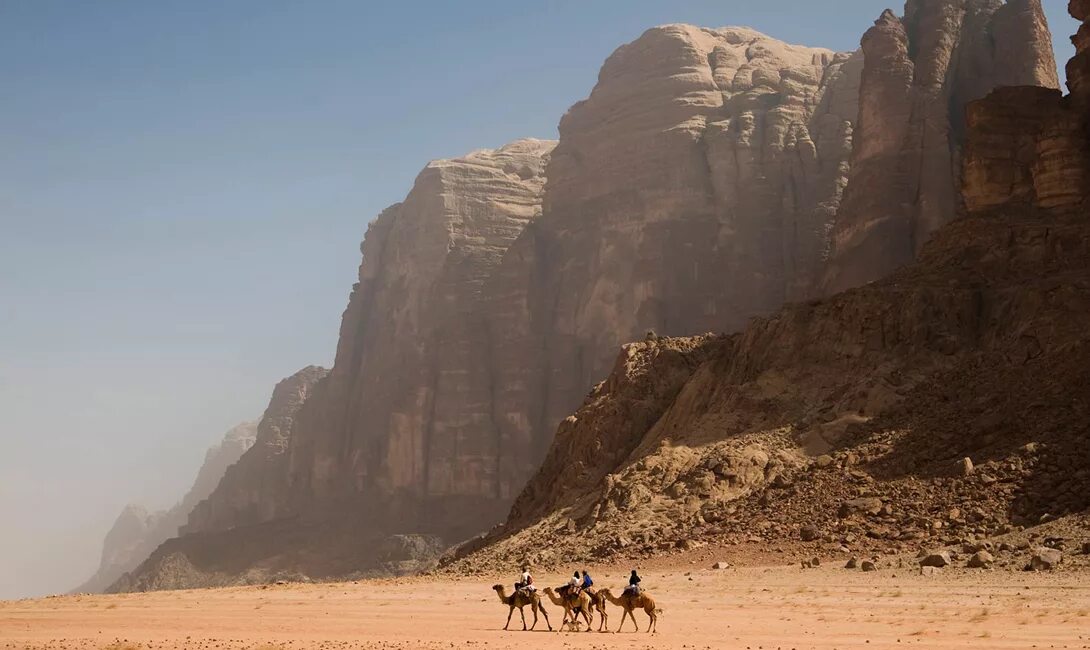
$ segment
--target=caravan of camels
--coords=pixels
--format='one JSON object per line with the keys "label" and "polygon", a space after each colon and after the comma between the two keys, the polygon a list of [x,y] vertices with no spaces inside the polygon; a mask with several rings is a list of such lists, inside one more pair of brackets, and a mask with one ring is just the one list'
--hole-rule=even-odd
{"label": "caravan of camels", "polygon": [[[615,596],[610,589],[595,589],[589,573],[576,571],[570,582],[558,588],[546,587],[538,593],[528,568],[524,568],[521,578],[515,583],[513,593],[508,595],[505,585],[495,584],[493,588],[503,604],[509,607],[507,620],[503,629],[508,630],[514,611],[519,610],[524,631],[535,629],[541,613],[549,630],[553,629],[540,595],[544,593],[554,605],[562,608],[564,614],[560,629],[568,628],[577,631],[585,621],[587,633],[592,631],[594,611],[598,611],[599,619],[598,632],[608,632],[607,602],[622,608],[622,618],[617,633],[623,629],[626,619],[630,617],[638,633],[639,627],[634,614],[635,610],[642,609],[650,619],[646,631],[655,633],[659,611],[652,596],[640,588],[640,578],[635,570],[631,572],[629,583],[620,596]],[[533,623],[527,627],[524,609],[528,605],[533,616]]]}

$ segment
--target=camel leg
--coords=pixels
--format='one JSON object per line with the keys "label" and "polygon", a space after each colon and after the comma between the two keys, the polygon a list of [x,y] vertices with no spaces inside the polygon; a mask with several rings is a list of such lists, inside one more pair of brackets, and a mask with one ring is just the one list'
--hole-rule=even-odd
{"label": "camel leg", "polygon": [[552,631],[551,623],[548,616],[547,612],[543,606],[543,604],[539,603],[538,608],[540,612],[544,617],[548,625],[549,631]]}
{"label": "camel leg", "polygon": [[515,608],[512,606],[509,610],[509,615],[506,623],[503,629],[508,631],[508,627]]}
{"label": "camel leg", "polygon": [[592,632],[592,617],[590,613],[589,608],[582,611],[585,622],[586,620],[587,627],[586,632]]}
{"label": "camel leg", "polygon": [[603,628],[608,631],[608,618],[604,608],[601,608],[599,612],[600,619],[599,632],[603,631]]}
{"label": "camel leg", "polygon": [[538,622],[538,617],[537,610],[533,603],[531,603],[531,609],[533,616],[533,623],[530,628],[531,631],[534,630]]}
{"label": "camel leg", "polygon": [[648,630],[649,633],[657,631],[657,616],[656,611],[652,610],[648,613],[650,620]]}
{"label": "camel leg", "polygon": [[523,607],[519,607],[520,615],[520,616],[522,620],[523,627],[523,631],[527,631],[527,627]]}
{"label": "camel leg", "polygon": [[619,626],[617,631],[618,633],[622,631],[628,612],[625,608],[623,611],[622,609],[622,619]]}

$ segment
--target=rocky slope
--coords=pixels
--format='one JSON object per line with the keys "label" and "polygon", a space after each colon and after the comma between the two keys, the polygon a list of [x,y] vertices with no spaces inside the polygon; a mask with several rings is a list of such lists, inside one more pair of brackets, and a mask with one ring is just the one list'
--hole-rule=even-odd
{"label": "rocky slope", "polygon": [[1075,80],[1068,98],[1049,88],[1003,88],[968,106],[961,216],[935,232],[916,262],[877,282],[819,301],[793,305],[730,336],[647,340],[625,346],[610,376],[560,428],[546,462],[515,503],[506,525],[447,560],[456,569],[471,571],[526,562],[547,564],[611,557],[634,557],[711,542],[766,544],[795,540],[842,551],[884,552],[949,545],[979,546],[983,539],[1090,509],[1090,392],[1090,349],[1085,334],[1090,322],[1090,104]]}
{"label": "rocky slope", "polygon": [[822,287],[827,295],[877,279],[913,260],[932,232],[949,221],[956,212],[966,105],[997,87],[1027,85],[1055,88],[1059,85],[1048,26],[1039,0],[955,0],[943,1],[907,0],[903,19],[886,10],[860,42],[865,59],[861,85],[859,118],[851,158],[851,174],[832,236],[832,248]]}
{"label": "rocky slope", "polygon": [[227,469],[241,457],[254,443],[257,422],[248,422],[236,426],[226,433],[221,443],[208,450],[192,486],[180,502],[168,510],[150,513],[143,506],[131,505],[125,507],[104,539],[101,561],[96,574],[73,591],[97,593],[105,590],[125,573],[135,568],[143,561],[163,542],[177,535],[194,506],[212,492]]}

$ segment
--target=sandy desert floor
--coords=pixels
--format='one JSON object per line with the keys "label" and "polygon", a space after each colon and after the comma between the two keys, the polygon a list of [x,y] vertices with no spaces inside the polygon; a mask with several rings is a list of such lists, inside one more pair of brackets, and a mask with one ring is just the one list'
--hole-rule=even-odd
{"label": "sandy desert floor", "polygon": [[[496,580],[421,578],[100,596],[71,596],[0,602],[0,648],[229,649],[453,648],[734,648],[754,650],[821,648],[1090,648],[1090,572],[1040,574],[959,570],[936,576],[921,576],[908,569],[860,573],[825,565],[813,571],[793,567],[655,570],[645,574],[645,583],[662,608],[657,635],[645,635],[646,614],[636,613],[642,632],[637,635],[628,622],[622,634],[548,633],[543,619],[537,632],[522,632],[517,611],[511,622],[515,631],[502,631],[507,611],[489,588]],[[622,570],[601,570],[597,580],[607,586],[623,584]],[[609,625],[614,631],[621,619],[621,609],[609,607]],[[554,629],[560,624],[560,608],[547,606]],[[561,584],[560,575],[538,577],[541,584]]]}

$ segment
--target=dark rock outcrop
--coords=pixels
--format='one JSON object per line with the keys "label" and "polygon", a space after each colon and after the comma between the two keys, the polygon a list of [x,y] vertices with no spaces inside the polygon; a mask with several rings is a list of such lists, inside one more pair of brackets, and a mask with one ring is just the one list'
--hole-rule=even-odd
{"label": "dark rock outcrop", "polygon": [[912,261],[935,230],[953,219],[957,211],[966,105],[998,87],[1026,85],[1054,88],[1059,86],[1049,30],[1039,0],[947,0],[941,1],[907,0],[903,19],[886,10],[862,39],[864,65],[860,96],[860,111],[851,160],[851,174],[833,232],[831,255],[823,282],[826,295],[873,281]]}

